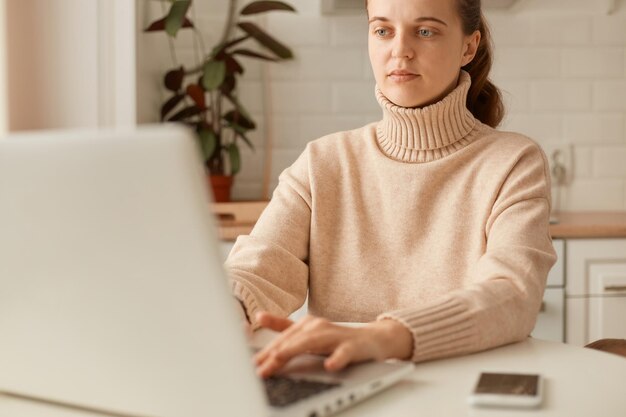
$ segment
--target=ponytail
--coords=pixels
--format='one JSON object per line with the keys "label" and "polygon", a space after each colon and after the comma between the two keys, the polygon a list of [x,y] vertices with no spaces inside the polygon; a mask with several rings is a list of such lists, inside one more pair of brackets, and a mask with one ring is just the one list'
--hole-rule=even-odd
{"label": "ponytail", "polygon": [[492,66],[493,46],[490,31],[482,12],[479,0],[458,0],[459,12],[463,25],[464,33],[468,35],[479,29],[481,38],[476,54],[471,62],[462,68],[469,73],[472,81],[467,97],[466,105],[476,119],[494,128],[498,126],[504,117],[505,109],[500,91],[489,79],[489,74]]}

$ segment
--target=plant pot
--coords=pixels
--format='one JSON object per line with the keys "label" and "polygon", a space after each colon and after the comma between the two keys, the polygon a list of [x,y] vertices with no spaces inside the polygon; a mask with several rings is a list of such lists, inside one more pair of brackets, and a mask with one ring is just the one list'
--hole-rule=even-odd
{"label": "plant pot", "polygon": [[233,180],[233,176],[213,175],[209,175],[209,178],[213,193],[215,202],[229,202]]}

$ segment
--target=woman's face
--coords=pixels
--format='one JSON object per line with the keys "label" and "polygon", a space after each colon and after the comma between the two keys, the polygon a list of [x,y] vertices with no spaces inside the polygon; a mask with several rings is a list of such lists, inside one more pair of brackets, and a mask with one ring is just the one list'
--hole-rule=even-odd
{"label": "woman's face", "polygon": [[439,101],[456,87],[460,68],[470,62],[474,56],[480,40],[479,30],[466,37],[462,30],[462,23],[456,9],[456,0],[368,0],[369,33],[368,38],[369,55],[376,82],[384,96],[396,105],[404,107],[422,107]]}

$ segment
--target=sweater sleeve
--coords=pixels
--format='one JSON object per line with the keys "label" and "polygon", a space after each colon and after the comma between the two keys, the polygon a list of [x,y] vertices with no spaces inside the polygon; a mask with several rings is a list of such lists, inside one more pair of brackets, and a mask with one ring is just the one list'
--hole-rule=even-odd
{"label": "sweater sleeve", "polygon": [[548,165],[544,152],[535,144],[525,149],[516,160],[502,184],[486,223],[486,250],[473,266],[463,287],[427,304],[381,314],[377,319],[395,319],[407,327],[412,334],[414,346],[412,359],[417,362],[475,352],[522,340],[528,336],[534,327],[541,303],[548,273],[557,259],[549,233],[549,218],[551,209]]}
{"label": "sweater sleeve", "polygon": [[242,302],[254,330],[258,327],[254,319],[257,311],[266,311],[285,317],[298,309],[304,303],[307,294],[309,274],[308,259],[311,213],[311,198],[307,148],[295,162],[280,174],[279,183],[268,205],[263,212],[249,235],[242,235],[238,237],[224,265],[228,275],[234,296]]}

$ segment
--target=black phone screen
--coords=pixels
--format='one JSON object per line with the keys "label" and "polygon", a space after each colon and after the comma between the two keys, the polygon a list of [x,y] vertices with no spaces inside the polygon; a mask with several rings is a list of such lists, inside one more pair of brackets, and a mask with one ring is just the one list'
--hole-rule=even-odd
{"label": "black phone screen", "polygon": [[525,396],[536,396],[538,391],[539,375],[531,374],[515,374],[493,373],[481,373],[480,377],[475,389],[475,393],[492,394],[520,395]]}

